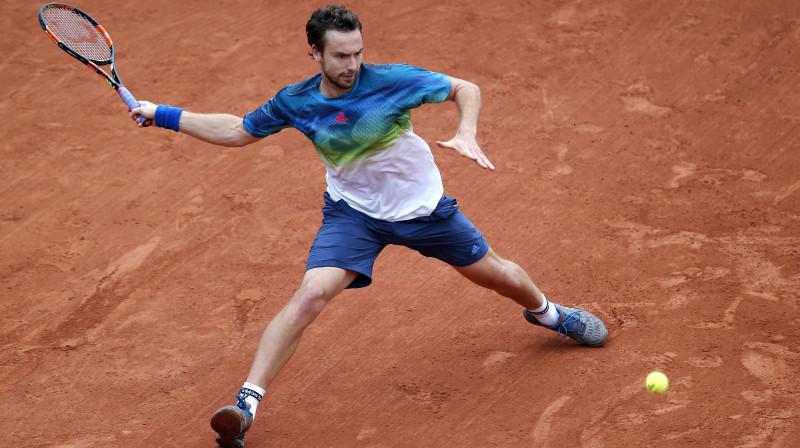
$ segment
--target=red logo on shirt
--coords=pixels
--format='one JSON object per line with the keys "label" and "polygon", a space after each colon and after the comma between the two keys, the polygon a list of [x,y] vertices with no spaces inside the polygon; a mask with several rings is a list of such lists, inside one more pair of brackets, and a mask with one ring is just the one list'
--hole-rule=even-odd
{"label": "red logo on shirt", "polygon": [[340,112],[336,118],[335,122],[336,124],[341,123],[349,121],[348,120],[342,112]]}

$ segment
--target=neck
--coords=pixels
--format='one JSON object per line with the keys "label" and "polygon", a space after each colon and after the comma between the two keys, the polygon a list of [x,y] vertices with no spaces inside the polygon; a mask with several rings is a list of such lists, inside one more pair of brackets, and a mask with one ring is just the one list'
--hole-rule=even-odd
{"label": "neck", "polygon": [[347,93],[353,89],[351,87],[347,89],[343,89],[337,86],[333,83],[328,80],[326,75],[323,73],[322,79],[319,86],[319,90],[322,95],[328,98],[333,98]]}

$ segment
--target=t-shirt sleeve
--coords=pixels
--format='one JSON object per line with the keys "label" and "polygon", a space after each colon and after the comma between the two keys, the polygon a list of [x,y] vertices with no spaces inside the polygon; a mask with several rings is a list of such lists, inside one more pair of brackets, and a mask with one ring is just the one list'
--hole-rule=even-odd
{"label": "t-shirt sleeve", "polygon": [[405,64],[399,64],[392,67],[393,75],[398,85],[404,92],[404,100],[409,102],[408,107],[415,108],[426,103],[440,103],[446,100],[451,88],[450,78],[446,75],[409,65]]}
{"label": "t-shirt sleeve", "polygon": [[291,126],[286,116],[281,107],[281,95],[283,95],[283,90],[274,97],[258,108],[246,114],[243,120],[243,124],[246,131],[255,137],[262,138],[276,133],[283,129]]}

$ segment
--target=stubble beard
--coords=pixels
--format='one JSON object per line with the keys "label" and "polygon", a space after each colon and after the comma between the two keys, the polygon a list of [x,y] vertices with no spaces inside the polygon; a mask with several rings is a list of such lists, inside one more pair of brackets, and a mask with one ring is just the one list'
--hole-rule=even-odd
{"label": "stubble beard", "polygon": [[327,81],[334,85],[338,88],[344,90],[351,89],[354,85],[359,73],[357,69],[354,74],[352,80],[348,82],[340,79],[339,76],[343,74],[343,73],[336,74],[329,71],[323,59],[322,66],[322,71]]}

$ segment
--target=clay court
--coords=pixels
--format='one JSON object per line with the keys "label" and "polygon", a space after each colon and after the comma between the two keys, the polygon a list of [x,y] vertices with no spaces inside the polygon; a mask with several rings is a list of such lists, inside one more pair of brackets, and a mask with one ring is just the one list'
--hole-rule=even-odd
{"label": "clay court", "polygon": [[[609,341],[603,349],[586,348],[526,323],[518,305],[467,282],[450,267],[404,248],[390,247],[377,259],[373,286],[339,295],[306,332],[299,350],[267,393],[246,440],[248,447],[800,447],[800,312],[800,71],[800,3],[793,1],[547,1],[413,0],[386,2],[360,0],[347,3],[364,21],[365,62],[412,64],[474,82],[482,88],[483,104],[478,140],[497,170],[492,173],[434,143],[453,137],[459,116],[453,103],[422,106],[413,113],[414,131],[432,145],[446,188],[499,254],[522,265],[552,301],[591,310],[609,326]],[[97,76],[53,45],[37,24],[38,2],[7,0],[0,7],[10,38],[2,40],[0,123],[0,447],[215,447],[208,419],[244,382],[260,333],[300,284],[309,247],[320,223],[325,169],[305,136],[291,129],[246,148],[220,148],[163,129],[135,127],[119,97]],[[83,0],[75,4],[99,19],[116,43],[119,75],[137,98],[203,112],[248,113],[287,85],[317,73],[320,66],[306,55],[305,22],[319,3],[306,1],[126,2]],[[648,394],[643,379],[653,369],[669,374],[671,386],[664,395]]]}

